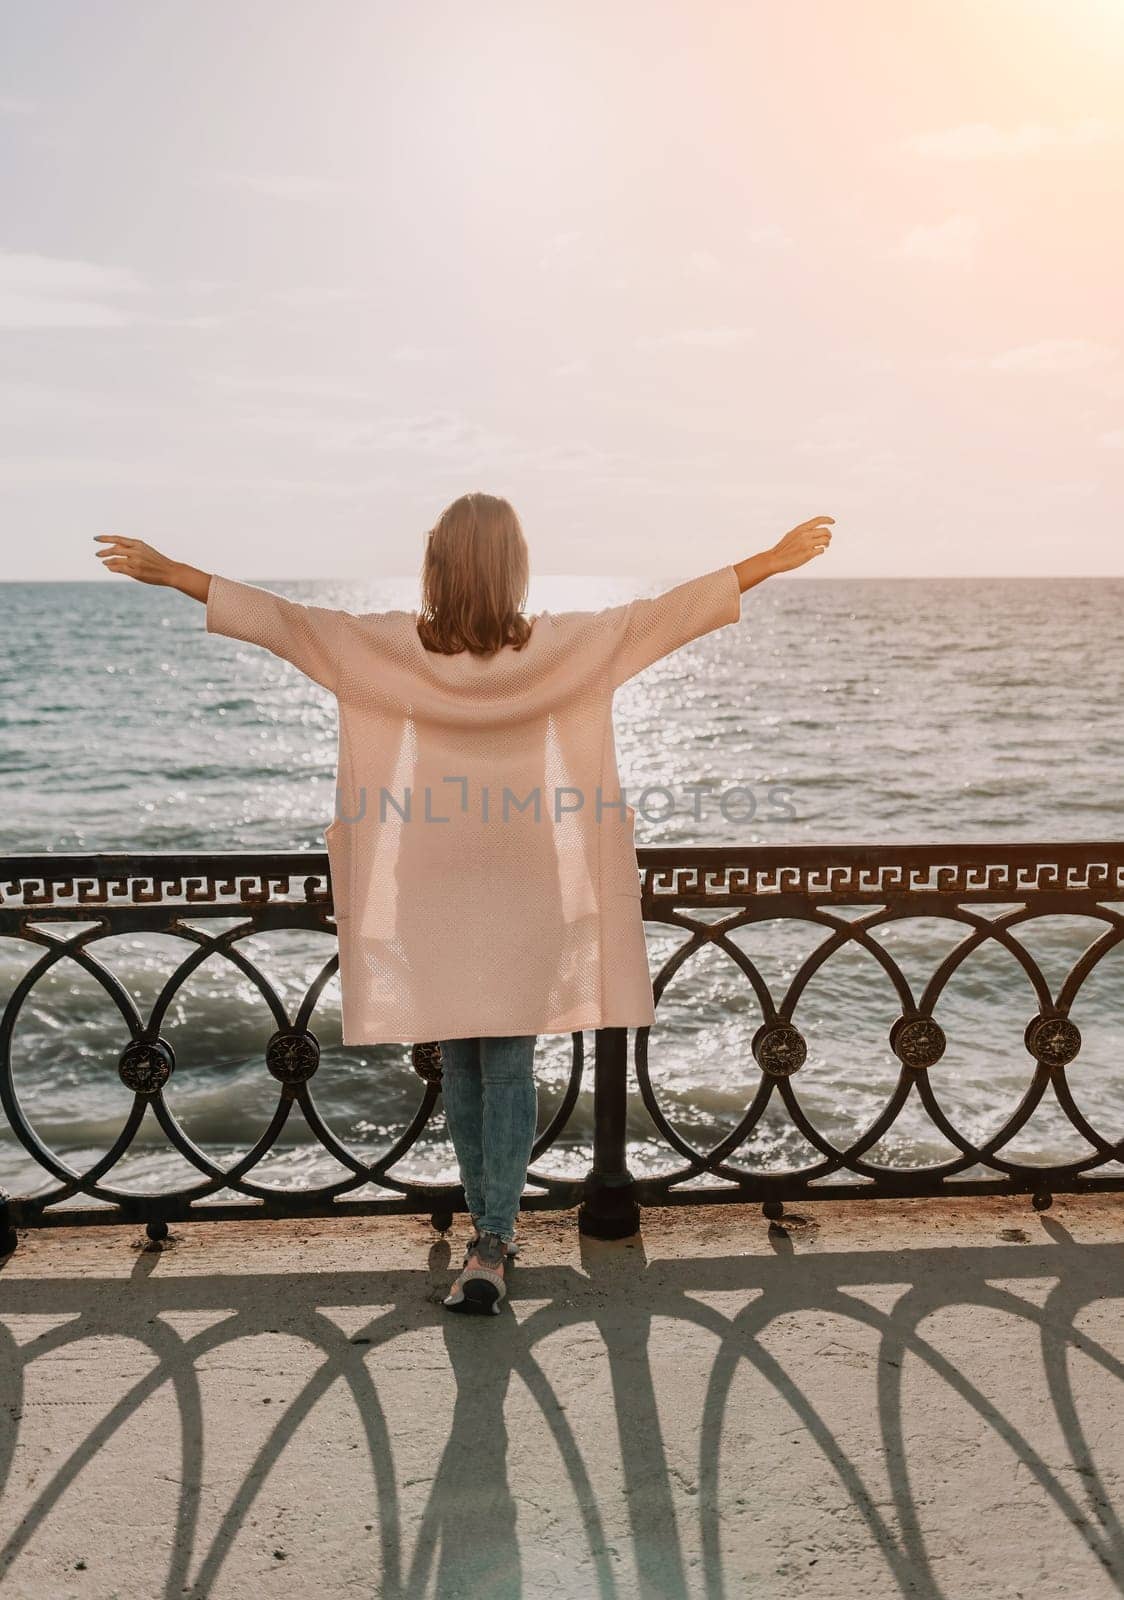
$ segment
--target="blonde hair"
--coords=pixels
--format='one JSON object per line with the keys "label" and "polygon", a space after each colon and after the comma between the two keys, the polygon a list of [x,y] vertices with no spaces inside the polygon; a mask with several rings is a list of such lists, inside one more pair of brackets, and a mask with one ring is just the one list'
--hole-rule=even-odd
{"label": "blonde hair", "polygon": [[489,655],[509,644],[518,650],[528,642],[532,624],[522,613],[529,581],[529,559],[525,539],[516,513],[507,499],[473,491],[448,504],[427,535],[421,575],[421,607],[416,628],[425,649],[451,655],[466,650],[477,655]]}

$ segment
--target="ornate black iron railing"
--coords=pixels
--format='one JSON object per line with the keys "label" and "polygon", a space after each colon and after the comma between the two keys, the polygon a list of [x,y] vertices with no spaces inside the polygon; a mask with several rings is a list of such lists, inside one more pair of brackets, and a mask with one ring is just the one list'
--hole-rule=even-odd
{"label": "ornate black iron railing", "polygon": [[[674,1169],[636,1178],[630,1173],[627,1127],[631,1091],[628,1030],[606,1029],[595,1034],[592,1165],[580,1180],[535,1169],[566,1128],[582,1088],[585,1041],[574,1034],[568,1084],[532,1152],[526,1209],[578,1206],[582,1230],[605,1238],[634,1232],[643,1206],[739,1200],[757,1202],[774,1218],[789,1200],[1025,1192],[1042,1208],[1054,1193],[1124,1188],[1124,1141],[1097,1129],[1074,1099],[1066,1074],[1082,1045],[1072,1010],[1089,975],[1124,938],[1124,844],[939,846],[649,847],[639,850],[644,919],[663,928],[674,947],[652,978],[657,1005],[686,962],[708,945],[723,954],[744,977],[754,1020],[752,1093],[738,1124],[707,1149],[696,1148],[663,1112],[652,1074],[650,1029],[637,1029],[632,1040],[636,1090],[660,1137],[681,1161]],[[333,954],[292,1009],[241,946],[254,934],[277,928],[334,931],[327,855],[294,853],[31,856],[0,858],[0,941],[19,941],[34,957],[13,983],[0,1018],[0,1096],[8,1131],[48,1177],[49,1187],[29,1195],[0,1195],[0,1248],[14,1248],[18,1225],[142,1220],[154,1239],[184,1218],[426,1211],[442,1229],[465,1203],[461,1187],[412,1181],[393,1171],[431,1118],[441,1084],[418,1082],[418,1105],[407,1126],[373,1162],[359,1159],[320,1115],[313,1088],[320,1055],[315,1026],[317,1005],[338,964]],[[112,1145],[86,1171],[76,1171],[42,1141],[20,1104],[12,1059],[16,1024],[37,983],[61,963],[74,963],[104,988],[121,1020],[116,1070],[134,1101]],[[203,961],[216,953],[256,986],[274,1019],[262,1065],[276,1082],[277,1104],[251,1150],[227,1167],[214,1162],[179,1123],[163,1094],[176,1062],[162,1028],[178,989]],[[847,947],[863,949],[881,968],[899,1013],[888,1033],[898,1077],[880,1111],[856,1137],[833,1141],[810,1117],[797,1087],[808,1049],[796,1017],[808,983],[833,955]],[[1029,1078],[1016,1108],[986,1140],[974,1141],[949,1118],[931,1079],[947,1043],[934,1011],[953,974],[986,941],[994,941],[1019,964],[1035,1002],[1022,1038],[1003,1046],[1025,1052]],[[153,931],[183,940],[186,953],[146,1013],[98,956],[99,939]],[[295,1108],[347,1176],[315,1189],[280,1189],[253,1178]],[[113,1185],[108,1176],[128,1150],[150,1106],[171,1147],[200,1173],[198,1183],[147,1195]],[[810,924],[824,934],[777,994],[733,935],[745,927],[777,920]],[[918,992],[875,932],[898,920],[942,918],[963,932]],[[1025,923],[1058,915],[1088,919],[1097,932],[1054,991],[1020,935]],[[868,1158],[915,1095],[953,1153],[940,1162],[888,1164]],[[748,1168],[734,1160],[776,1099],[815,1157],[781,1172]],[[1048,1095],[1087,1147],[1079,1158],[1046,1164],[1016,1159],[1008,1149]],[[371,1183],[387,1193],[372,1199],[347,1199]],[[207,1199],[220,1192],[238,1194],[237,1203]],[[231,923],[212,933],[207,918]]]}

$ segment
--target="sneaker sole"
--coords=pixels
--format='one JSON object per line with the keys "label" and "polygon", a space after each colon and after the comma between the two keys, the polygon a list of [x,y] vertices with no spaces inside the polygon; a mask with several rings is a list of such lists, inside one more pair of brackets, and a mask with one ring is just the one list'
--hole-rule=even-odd
{"label": "sneaker sole", "polygon": [[464,1285],[462,1301],[445,1306],[450,1311],[472,1314],[498,1315],[500,1292],[494,1284],[482,1279],[472,1279]]}

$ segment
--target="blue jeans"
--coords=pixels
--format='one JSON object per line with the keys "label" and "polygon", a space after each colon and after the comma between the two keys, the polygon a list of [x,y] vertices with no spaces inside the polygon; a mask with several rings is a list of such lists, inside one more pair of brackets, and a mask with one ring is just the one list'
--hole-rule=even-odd
{"label": "blue jeans", "polygon": [[491,1231],[511,1242],[537,1126],[537,1088],[532,1067],[537,1035],[461,1038],[441,1041],[443,1062],[442,1086],[447,1124],[457,1158],[468,1209],[476,1217],[479,1232]]}

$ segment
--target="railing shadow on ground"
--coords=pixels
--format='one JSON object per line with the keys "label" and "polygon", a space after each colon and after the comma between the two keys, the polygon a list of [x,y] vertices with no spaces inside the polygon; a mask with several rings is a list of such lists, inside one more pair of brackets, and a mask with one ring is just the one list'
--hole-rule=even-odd
{"label": "railing shadow on ground", "polygon": [[[223,1571],[271,1473],[333,1384],[346,1386],[368,1455],[374,1501],[364,1503],[350,1456],[342,1496],[358,1536],[377,1541],[370,1590],[384,1597],[533,1595],[538,1544],[519,1539],[511,1454],[533,1449],[550,1465],[552,1505],[568,1492],[572,1526],[543,1546],[569,1562],[570,1594],[614,1600],[632,1593],[669,1600],[739,1595],[748,1579],[772,1578],[769,1595],[800,1594],[804,1580],[790,1560],[778,1579],[777,1533],[766,1526],[772,1501],[815,1518],[818,1561],[835,1564],[836,1595],[872,1591],[849,1586],[855,1560],[883,1593],[953,1600],[962,1594],[937,1525],[947,1508],[920,1486],[929,1450],[940,1444],[939,1410],[929,1439],[905,1427],[917,1388],[935,1384],[958,1415],[964,1461],[999,1445],[1025,1481],[1057,1571],[1084,1594],[1124,1592],[1124,1541],[1112,1472],[1098,1466],[1074,1380],[1074,1357],[1093,1364],[1098,1428],[1124,1395],[1121,1357],[1078,1324],[1087,1310],[1120,1290],[1124,1246],[1076,1242],[1056,1219],[1026,1217],[1037,1242],[893,1250],[796,1251],[784,1229],[771,1229],[772,1254],[645,1259],[642,1246],[582,1240],[583,1274],[564,1266],[517,1265],[504,1315],[485,1323],[448,1317],[433,1286],[448,1264],[448,1243],[433,1245],[426,1271],[160,1276],[158,1251],[139,1254],[129,1295],[91,1297],[90,1278],[21,1277],[18,1254],[0,1272],[0,1478],[9,1485],[31,1366],[110,1335],[147,1345],[153,1363],[65,1455],[44,1466],[19,1524],[0,1539],[0,1584],[20,1563],[83,1472],[168,1384],[174,1392],[180,1432],[179,1501],[162,1578],[149,1592],[198,1600],[226,1590]],[[269,1435],[217,1514],[203,1518],[203,1479],[225,1452],[209,1412],[205,1460],[202,1363],[280,1328],[308,1344],[316,1367],[271,1409]],[[396,1431],[387,1404],[415,1338],[439,1328],[455,1390],[447,1428],[436,1422],[424,1507],[412,1515],[398,1454],[417,1462],[419,1436]],[[604,1415],[593,1429],[574,1424],[550,1372],[552,1336],[581,1331],[597,1346],[606,1387]],[[820,1394],[831,1355],[804,1363],[795,1329],[822,1329],[826,1318],[852,1330],[863,1346],[872,1403],[840,1419],[847,1383]],[[953,1338],[942,1348],[941,1315],[967,1311],[974,1339],[986,1344],[989,1316],[1008,1319],[990,1383],[968,1375]],[[5,1323],[6,1310],[69,1319],[19,1346]],[[664,1382],[669,1349],[676,1373],[695,1372],[703,1403],[688,1415]],[[1012,1571],[995,1550],[992,1592],[1019,1592],[1037,1570]],[[987,1571],[992,1521],[983,1513],[965,1521],[977,1541],[976,1571]],[[161,1315],[216,1312],[220,1319],[184,1338]],[[379,1308],[348,1336],[323,1308]],[[1033,1439],[1042,1417],[1062,1438],[1064,1464]],[[683,1483],[677,1426],[694,1457],[693,1485]],[[605,1493],[607,1452],[618,1465],[620,1493]],[[732,1398],[741,1381],[753,1384],[754,1407]],[[508,1432],[515,1400],[532,1415]],[[161,1525],[146,1533],[162,1565]],[[734,1296],[736,1308],[719,1310],[707,1297]],[[512,1314],[520,1298],[537,1303],[524,1316]],[[1028,1385],[1036,1422],[1025,1423]],[[1001,1393],[1017,1371],[1019,1393]]]}

